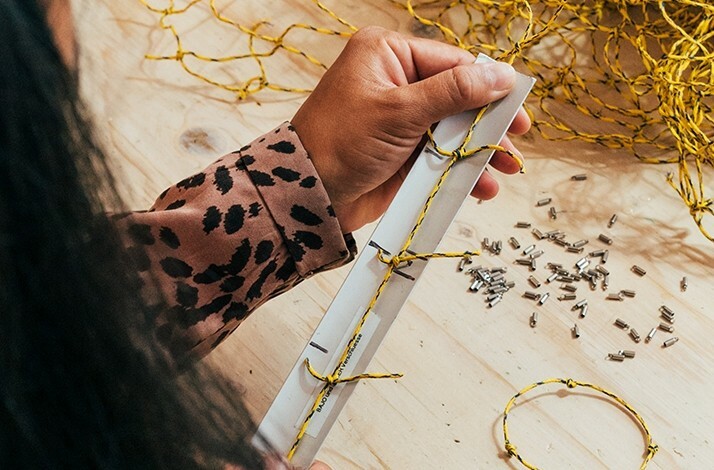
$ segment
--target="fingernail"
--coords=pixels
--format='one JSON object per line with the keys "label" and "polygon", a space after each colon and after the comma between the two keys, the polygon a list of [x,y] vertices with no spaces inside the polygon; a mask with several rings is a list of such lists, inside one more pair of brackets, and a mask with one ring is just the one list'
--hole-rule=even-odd
{"label": "fingernail", "polygon": [[492,82],[492,86],[494,90],[499,91],[506,90],[512,88],[515,80],[515,70],[511,65],[503,62],[496,62],[485,64],[487,73],[489,75]]}

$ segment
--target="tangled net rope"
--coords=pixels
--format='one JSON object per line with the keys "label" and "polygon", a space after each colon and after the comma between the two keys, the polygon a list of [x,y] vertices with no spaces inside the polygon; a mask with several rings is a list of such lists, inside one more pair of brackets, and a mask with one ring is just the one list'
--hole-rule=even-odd
{"label": "tangled net rope", "polygon": [[[503,1],[481,0],[384,0],[385,4],[401,10],[418,22],[422,33],[430,33],[473,53],[483,52],[500,59],[510,52],[517,68],[539,78],[527,106],[535,129],[546,139],[558,141],[581,141],[615,149],[624,149],[645,163],[677,163],[678,171],[666,179],[683,200],[701,233],[713,242],[714,208],[705,186],[705,172],[714,167],[714,4],[707,0],[517,0]],[[277,55],[288,54],[291,59],[307,63],[319,73],[327,68],[316,52],[306,50],[304,33],[347,38],[358,28],[336,12],[340,4],[335,0],[333,10],[319,0],[295,0],[295,5],[313,4],[325,18],[326,27],[300,23],[276,27],[265,20],[246,26],[232,16],[234,2],[211,0],[138,0],[157,16],[159,25],[173,36],[174,50],[164,55],[146,55],[149,59],[175,61],[190,75],[245,99],[264,90],[297,93],[307,92],[311,86],[276,82],[265,64]],[[222,55],[194,50],[183,37],[189,34],[180,28],[178,17],[193,14],[208,19],[246,39],[242,52]],[[514,49],[524,30],[531,29],[537,39]],[[234,67],[230,73],[209,71],[205,63]],[[575,108],[583,117],[567,119],[563,109]]]}

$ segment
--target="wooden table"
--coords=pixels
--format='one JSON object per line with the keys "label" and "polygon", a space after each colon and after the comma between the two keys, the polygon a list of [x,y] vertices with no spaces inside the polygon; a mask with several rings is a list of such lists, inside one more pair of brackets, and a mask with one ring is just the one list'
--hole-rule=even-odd
{"label": "wooden table", "polygon": [[[550,377],[567,377],[599,384],[626,399],[646,420],[660,449],[649,468],[710,468],[714,453],[713,341],[714,245],[700,236],[681,201],[663,182],[670,167],[641,164],[628,155],[585,144],[554,144],[530,135],[518,141],[527,158],[528,174],[501,178],[502,190],[497,200],[481,203],[468,201],[441,246],[453,250],[478,248],[484,236],[505,243],[500,256],[484,255],[476,261],[486,266],[506,266],[517,288],[492,309],[485,308],[482,295],[467,292],[468,278],[456,271],[454,261],[434,260],[403,310],[370,368],[376,371],[398,371],[406,373],[401,381],[362,381],[318,456],[336,468],[519,468],[518,462],[504,454],[501,424],[503,406],[517,390],[534,381]],[[126,201],[134,208],[146,208],[162,189],[291,117],[305,96],[265,92],[252,101],[237,103],[231,95],[187,77],[175,62],[144,61],[145,52],[171,52],[171,39],[156,27],[156,18],[135,1],[75,1],[83,83],[99,132],[119,170]],[[613,402],[579,389],[567,393],[557,386],[533,392],[514,409],[510,422],[513,441],[526,458],[544,468],[638,468],[644,455],[644,438],[636,423]],[[244,400],[259,421],[350,268],[346,267],[318,276],[260,309],[208,359],[244,391]],[[579,297],[589,299],[589,316],[580,321],[567,303],[553,298],[562,293],[555,283],[538,290],[551,292],[551,299],[541,307],[520,296],[528,288],[528,270],[512,263],[520,254],[506,243],[514,235],[524,246],[535,241],[528,230],[513,228],[522,219],[545,231],[558,228],[567,232],[570,240],[589,239],[588,250],[605,247],[596,236],[606,231],[614,239],[607,268],[611,273],[611,290],[635,289],[637,296],[622,302],[605,301],[605,292],[579,287]],[[235,1],[245,24],[271,17],[279,26],[292,20],[329,24],[310,1]],[[356,25],[377,24],[406,32],[412,25],[407,16],[383,1],[338,2]],[[612,322],[618,317],[625,319],[643,335],[659,323],[658,309],[663,303],[677,311],[676,334],[681,340],[671,348],[661,348],[666,333],[661,330],[650,344],[636,344]],[[303,69],[289,57],[270,62],[274,72],[301,85],[314,85],[320,73]],[[571,264],[579,257],[543,240],[536,245],[546,252],[535,275],[543,282],[545,260]],[[305,41],[318,41],[320,57],[329,62],[343,46],[343,40],[307,37]],[[203,37],[201,45],[230,49],[240,38],[220,32]],[[622,348],[636,350],[636,358],[620,363],[607,360],[607,354]],[[555,222],[548,217],[548,207],[535,207],[535,200],[551,196],[559,215]],[[529,328],[528,319],[536,309],[541,314],[537,328]],[[569,329],[576,320],[583,335],[574,340]],[[373,226],[357,232],[358,242],[364,243]],[[648,272],[641,278],[629,270],[636,263]],[[680,293],[679,280],[687,275],[689,290]],[[587,181],[571,181],[571,174],[587,173]],[[620,218],[611,230],[606,223],[614,212]]]}

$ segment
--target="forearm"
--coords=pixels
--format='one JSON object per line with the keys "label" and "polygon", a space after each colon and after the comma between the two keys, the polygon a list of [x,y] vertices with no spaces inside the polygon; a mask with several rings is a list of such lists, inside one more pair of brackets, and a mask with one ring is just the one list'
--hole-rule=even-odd
{"label": "forearm", "polygon": [[353,257],[354,247],[350,237],[344,237],[328,197],[314,168],[291,125],[286,123],[238,151],[223,157],[202,172],[185,179],[163,192],[149,211],[129,214],[119,221],[127,234],[127,245],[146,281],[147,299],[152,297],[149,286],[156,285],[164,300],[157,319],[157,333],[177,358],[186,355],[201,357],[220,343],[254,310],[272,297],[286,291],[314,273],[344,264]]}

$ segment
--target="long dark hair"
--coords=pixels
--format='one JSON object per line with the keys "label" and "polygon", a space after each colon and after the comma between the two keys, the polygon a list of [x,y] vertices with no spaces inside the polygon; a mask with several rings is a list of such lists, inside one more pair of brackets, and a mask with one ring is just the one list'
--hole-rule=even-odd
{"label": "long dark hair", "polygon": [[45,21],[43,8],[34,0],[0,0],[0,468],[177,468],[216,467],[229,463],[249,468],[263,467],[259,456],[247,441],[254,428],[237,394],[199,365],[180,374],[152,336],[152,313],[139,299],[139,282],[121,248],[120,238],[104,213],[105,207],[121,207],[103,154],[95,143],[79,100],[75,78],[64,66]]}

